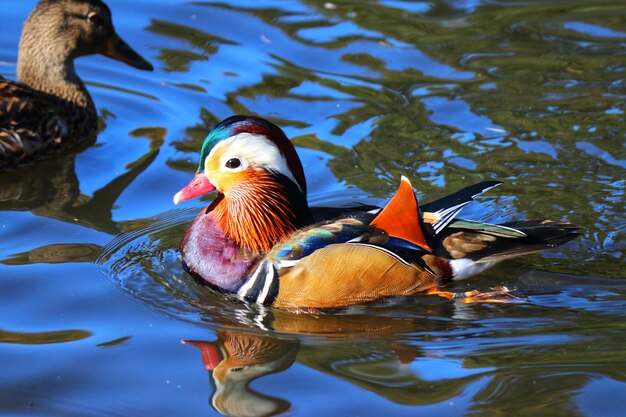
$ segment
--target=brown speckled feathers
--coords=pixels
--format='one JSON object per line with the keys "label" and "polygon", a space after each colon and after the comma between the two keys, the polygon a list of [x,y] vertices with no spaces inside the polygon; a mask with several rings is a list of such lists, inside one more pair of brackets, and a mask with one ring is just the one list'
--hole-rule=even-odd
{"label": "brown speckled feathers", "polygon": [[68,147],[70,137],[87,138],[89,134],[96,126],[97,119],[95,109],[83,107],[46,93],[34,90],[22,84],[4,79],[0,79],[0,168],[18,164],[22,161],[33,157],[40,153],[53,154]]}
{"label": "brown speckled feathers", "polygon": [[143,70],[152,70],[152,66],[119,37],[114,28],[109,7],[100,0],[40,0],[25,21],[20,40],[17,64],[17,82],[0,77],[0,169],[16,166],[44,157],[48,157],[79,143],[85,143],[97,126],[97,114],[95,106],[83,82],[75,71],[74,60],[85,55],[101,54]]}

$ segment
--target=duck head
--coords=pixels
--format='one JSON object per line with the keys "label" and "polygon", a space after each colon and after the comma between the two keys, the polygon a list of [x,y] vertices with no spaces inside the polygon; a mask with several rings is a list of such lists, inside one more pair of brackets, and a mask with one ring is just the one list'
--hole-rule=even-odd
{"label": "duck head", "polygon": [[194,346],[201,350],[204,365],[210,376],[214,390],[211,400],[212,406],[223,415],[232,416],[271,416],[286,412],[292,405],[283,399],[275,397],[258,392],[249,386],[251,382],[266,375],[282,372],[290,367],[295,361],[299,348],[299,344],[296,340],[282,339],[271,337],[260,336],[238,331],[217,331],[218,340],[212,342],[185,340],[181,343]]}
{"label": "duck head", "polygon": [[203,144],[198,169],[192,181],[174,196],[174,204],[217,190],[218,196],[205,212],[213,215],[217,224],[227,236],[241,246],[253,252],[260,253],[268,252],[274,244],[281,241],[308,222],[310,215],[306,198],[306,182],[301,162],[293,146],[279,127],[264,119],[248,116],[233,116],[219,123],[208,135]]}
{"label": "duck head", "polygon": [[63,80],[78,83],[73,64],[74,59],[84,55],[100,54],[110,57],[142,70],[152,70],[153,66],[131,48],[115,31],[110,10],[106,4],[100,0],[41,0],[33,10],[25,22],[22,33],[18,61],[18,79],[34,88],[47,90],[39,87],[48,80]]}

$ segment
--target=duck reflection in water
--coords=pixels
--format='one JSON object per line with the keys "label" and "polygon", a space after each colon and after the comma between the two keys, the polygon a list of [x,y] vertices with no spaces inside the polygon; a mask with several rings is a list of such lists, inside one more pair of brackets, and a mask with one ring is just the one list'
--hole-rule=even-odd
{"label": "duck reflection in water", "polygon": [[289,368],[295,360],[299,347],[297,341],[293,340],[253,335],[231,331],[219,331],[217,340],[213,342],[191,341],[183,341],[183,343],[195,346],[201,350],[203,363],[209,374],[214,390],[211,399],[212,406],[219,412],[228,416],[270,416],[282,413],[290,409],[292,405],[286,400],[257,392],[248,386],[252,381],[266,375],[281,372]]}
{"label": "duck reflection in water", "polygon": [[[226,416],[267,416],[280,414],[292,409],[291,401],[256,391],[249,386],[251,382],[264,376],[285,371],[291,367],[294,362],[348,382],[398,404],[413,405],[437,403],[458,395],[465,386],[481,376],[482,370],[463,370],[458,378],[431,380],[424,379],[412,364],[419,359],[432,360],[437,357],[432,353],[424,354],[419,347],[410,342],[407,333],[418,329],[434,331],[442,325],[428,320],[420,326],[416,317],[386,317],[364,314],[330,315],[289,315],[274,311],[272,330],[280,331],[280,335],[256,334],[249,330],[218,330],[216,341],[182,340],[184,344],[192,345],[200,349],[204,366],[208,371],[213,390],[209,401],[217,411]],[[305,338],[295,337],[294,334],[307,334]]]}
{"label": "duck reflection in water", "polygon": [[[144,128],[130,132],[131,136],[148,138],[150,143],[148,151],[127,165],[127,171],[111,179],[90,196],[81,191],[80,179],[76,171],[76,159],[78,155],[77,149],[53,159],[42,160],[26,169],[4,172],[0,172],[0,211],[30,211],[35,215],[82,226],[114,235],[137,227],[144,220],[138,219],[127,222],[113,221],[113,208],[119,197],[135,179],[151,165],[158,156],[160,147],[164,141],[165,130],[161,128]],[[50,263],[73,261],[92,262],[101,249],[93,244],[69,243],[60,245],[49,245],[34,249],[28,253],[15,254],[12,258],[2,262],[7,264]]]}

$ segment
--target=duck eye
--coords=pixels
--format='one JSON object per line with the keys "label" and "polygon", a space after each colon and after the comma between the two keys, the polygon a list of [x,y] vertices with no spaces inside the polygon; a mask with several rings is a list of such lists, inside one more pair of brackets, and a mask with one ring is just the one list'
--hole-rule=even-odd
{"label": "duck eye", "polygon": [[226,162],[225,166],[230,169],[234,169],[239,167],[240,165],[241,167],[241,161],[237,158],[231,158]]}
{"label": "duck eye", "polygon": [[91,11],[87,16],[87,19],[92,22],[96,24],[98,24],[102,23],[102,19],[100,15],[96,12]]}

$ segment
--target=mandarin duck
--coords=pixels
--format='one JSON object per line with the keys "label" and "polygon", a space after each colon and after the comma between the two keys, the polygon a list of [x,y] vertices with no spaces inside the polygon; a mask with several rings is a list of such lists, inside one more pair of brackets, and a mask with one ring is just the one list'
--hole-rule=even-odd
{"label": "mandarin duck", "polygon": [[[515,221],[497,225],[455,218],[459,211],[476,197],[501,183],[490,181],[470,186],[420,208],[409,180],[403,176],[398,190],[384,208],[365,211],[356,210],[328,219],[316,220],[307,202],[307,188],[303,167],[294,147],[280,128],[261,117],[233,116],[217,124],[205,139],[201,151],[199,166],[193,180],[174,196],[174,204],[217,190],[217,195],[211,204],[201,211],[185,232],[180,248],[183,267],[188,273],[218,291],[233,294],[242,300],[299,312],[312,312],[328,309],[338,309],[394,296],[408,296],[427,291],[450,297],[455,295],[438,290],[443,284],[475,275],[501,260],[558,246],[576,237],[578,228],[571,223],[547,220]],[[470,294],[466,301],[483,300],[483,294]]]}
{"label": "mandarin duck", "polygon": [[54,154],[90,137],[97,127],[97,115],[95,106],[83,82],[75,72],[74,61],[78,57],[94,54],[102,54],[142,70],[152,70],[153,66],[131,48],[115,31],[108,6],[100,0],[41,0],[32,11],[24,24],[19,47],[17,71],[17,82],[0,77],[0,169],[31,161],[37,158]]}

